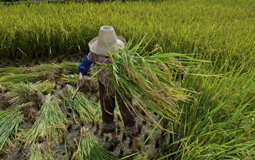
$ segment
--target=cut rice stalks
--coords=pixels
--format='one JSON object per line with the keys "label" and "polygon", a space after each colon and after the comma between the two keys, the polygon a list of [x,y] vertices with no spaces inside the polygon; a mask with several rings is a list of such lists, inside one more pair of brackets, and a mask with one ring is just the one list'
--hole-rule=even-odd
{"label": "cut rice stalks", "polygon": [[42,75],[38,74],[34,74],[33,73],[29,74],[14,74],[2,76],[0,79],[0,85],[4,86],[8,86],[9,85],[18,83],[23,82],[35,82],[41,80],[40,77]]}
{"label": "cut rice stalks", "polygon": [[43,142],[45,143],[38,144],[38,143],[33,145],[32,147],[31,147],[29,160],[53,160],[54,158],[51,150],[50,147],[49,143]]}
{"label": "cut rice stalks", "polygon": [[[177,71],[185,72],[185,68],[182,64],[186,64],[186,68],[189,64],[193,65],[195,60],[187,56],[182,54],[172,53],[152,53],[157,51],[156,49],[150,53],[143,53],[143,55],[137,53],[138,47],[139,48],[141,43],[130,49],[131,44],[128,44],[121,52],[113,54],[113,57],[109,52],[108,54],[112,62],[113,63],[107,64],[99,64],[103,65],[102,69],[106,69],[108,72],[108,76],[112,78],[107,82],[109,95],[116,91],[128,106],[133,108],[140,117],[145,118],[145,116],[141,115],[138,109],[132,106],[127,100],[127,96],[129,96],[139,103],[140,109],[144,111],[149,118],[156,124],[157,123],[152,116],[151,111],[153,111],[160,115],[169,119],[173,121],[178,122],[178,116],[181,111],[177,104],[178,101],[183,101],[188,100],[188,95],[184,92],[188,90],[182,88],[178,86],[173,82]],[[177,61],[174,57],[178,56],[182,61]],[[163,129],[160,125],[159,127]]]}
{"label": "cut rice stalks", "polygon": [[83,96],[80,92],[77,93],[75,98],[75,102],[77,106],[74,105],[72,98],[72,96],[75,91],[70,85],[67,85],[63,92],[62,98],[64,99],[65,105],[66,107],[70,107],[72,109],[73,113],[73,118],[74,118],[76,123],[78,123],[77,118],[78,116],[82,120],[86,122],[91,122],[95,121],[100,118],[100,112],[101,110],[98,104],[94,102],[89,100]]}
{"label": "cut rice stalks", "polygon": [[[85,80],[84,86],[85,90],[92,92],[98,91],[98,82],[95,78],[91,78],[86,76],[84,76],[84,80]],[[78,75],[62,75],[62,77],[58,80],[62,83],[67,84],[76,85],[77,79],[78,79]]]}
{"label": "cut rice stalks", "polygon": [[60,65],[60,66],[68,71],[73,74],[76,73],[78,73],[78,65],[81,63],[77,63],[65,61],[66,62],[62,62]]}
{"label": "cut rice stalks", "polygon": [[53,84],[47,80],[43,82],[41,82],[39,81],[35,83],[26,83],[22,82],[17,84],[13,84],[13,85],[9,87],[9,91],[12,92],[13,92],[24,95],[25,94],[26,94],[30,91],[28,90],[34,89],[38,89],[41,93],[46,94],[50,93],[54,90],[55,84]]}
{"label": "cut rice stalks", "polygon": [[92,133],[90,133],[88,128],[82,127],[81,130],[81,135],[79,141],[79,143],[76,142],[78,147],[77,153],[76,151],[72,157],[72,160],[74,159],[83,160],[111,160],[115,159],[110,151],[107,150],[100,144],[98,142],[95,138]]}
{"label": "cut rice stalks", "polygon": [[12,133],[14,130],[15,132],[15,136],[16,136],[18,128],[19,125],[22,120],[23,116],[22,109],[25,107],[32,105],[31,102],[29,103],[27,103],[15,108],[2,111],[0,111],[0,151],[1,151],[5,143]]}
{"label": "cut rice stalks", "polygon": [[17,103],[19,104],[31,101],[37,101],[41,103],[45,100],[43,100],[43,95],[41,94],[48,94],[54,91],[55,84],[50,83],[47,79],[46,81],[42,82],[30,83],[25,83],[23,82],[11,85],[8,89],[9,89],[9,92],[11,92],[17,95],[17,97],[12,101],[17,101],[12,103]]}
{"label": "cut rice stalks", "polygon": [[23,67],[19,68],[15,67],[8,67],[4,68],[0,68],[0,77],[12,74],[21,74],[29,72],[29,68],[24,67],[23,69]]}
{"label": "cut rice stalks", "polygon": [[69,123],[69,122],[59,107],[58,102],[55,97],[48,95],[46,98],[46,100],[41,108],[40,112],[40,116],[32,127],[25,135],[26,141],[26,145],[31,143],[33,144],[38,141],[43,142],[45,141],[57,143],[61,142],[63,139],[64,135],[67,131],[65,124],[65,123]]}

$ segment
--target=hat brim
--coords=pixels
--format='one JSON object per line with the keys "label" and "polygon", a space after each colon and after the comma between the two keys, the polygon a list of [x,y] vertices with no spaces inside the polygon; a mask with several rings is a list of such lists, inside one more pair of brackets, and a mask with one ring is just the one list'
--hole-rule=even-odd
{"label": "hat brim", "polygon": [[125,39],[123,37],[117,36],[117,39],[115,43],[111,44],[99,43],[98,41],[98,37],[93,38],[89,43],[88,46],[89,44],[90,51],[94,53],[95,54],[103,56],[108,56],[107,50],[113,55],[116,49],[116,47],[121,50],[125,47],[127,43]]}

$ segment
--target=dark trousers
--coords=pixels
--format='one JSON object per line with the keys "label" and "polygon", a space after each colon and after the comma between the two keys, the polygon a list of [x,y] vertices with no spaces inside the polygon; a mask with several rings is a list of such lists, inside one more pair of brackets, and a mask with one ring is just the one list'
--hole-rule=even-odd
{"label": "dark trousers", "polygon": [[[111,133],[115,131],[114,111],[115,107],[115,97],[106,95],[106,90],[104,85],[99,81],[99,91],[100,101],[102,113],[103,124],[104,132],[107,133]],[[131,107],[127,108],[127,107],[118,94],[116,93],[117,102],[123,119],[126,132],[129,137],[136,137],[138,133],[137,128],[134,112],[133,111]],[[132,103],[132,99],[129,97],[127,97],[128,100],[131,105]]]}

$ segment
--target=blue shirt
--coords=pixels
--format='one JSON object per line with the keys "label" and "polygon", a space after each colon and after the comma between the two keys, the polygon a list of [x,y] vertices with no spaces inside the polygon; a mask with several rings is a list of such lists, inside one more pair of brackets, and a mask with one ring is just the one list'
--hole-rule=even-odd
{"label": "blue shirt", "polygon": [[80,73],[80,72],[84,74],[85,75],[87,75],[89,68],[90,70],[91,64],[94,62],[91,62],[87,59],[88,53],[83,59],[81,63],[78,67],[78,73]]}

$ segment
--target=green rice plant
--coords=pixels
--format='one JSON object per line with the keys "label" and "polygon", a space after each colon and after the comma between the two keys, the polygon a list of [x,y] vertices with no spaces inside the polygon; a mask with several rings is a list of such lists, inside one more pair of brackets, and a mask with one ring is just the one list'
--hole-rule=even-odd
{"label": "green rice plant", "polygon": [[76,122],[76,123],[80,123],[77,120],[78,117],[82,120],[86,122],[93,122],[97,120],[100,116],[100,111],[101,109],[98,104],[88,99],[83,95],[79,92],[76,94],[75,98],[75,102],[77,106],[75,106],[73,101],[71,97],[75,91],[70,85],[67,85],[63,92],[62,98],[64,99],[65,106],[71,108],[73,112],[73,116]]}
{"label": "green rice plant", "polygon": [[30,151],[30,155],[29,160],[50,160],[54,159],[52,152],[50,148],[50,145],[47,143],[46,142],[39,144],[39,143],[32,145]]}
{"label": "green rice plant", "polygon": [[21,121],[22,121],[23,115],[22,110],[24,107],[31,106],[31,102],[28,103],[24,104],[23,104],[17,107],[12,109],[8,109],[3,111],[0,111],[0,152],[2,149],[6,142],[13,132],[15,132],[15,136],[16,136],[18,129],[18,127]]}
{"label": "green rice plant", "polygon": [[61,142],[65,133],[67,132],[65,124],[69,122],[59,107],[57,99],[53,96],[48,95],[44,103],[41,108],[41,109],[39,113],[40,115],[32,127],[25,135],[26,142],[25,146],[32,143],[33,144],[39,141],[44,141],[57,143]]}
{"label": "green rice plant", "polygon": [[[110,53],[109,56],[113,63],[106,65],[105,63],[103,68],[105,68],[108,70],[108,74],[111,79],[107,83],[109,95],[116,90],[116,91],[127,105],[135,110],[137,114],[143,117],[135,107],[131,106],[127,100],[126,95],[130,96],[133,99],[139,104],[140,109],[144,111],[149,118],[156,124],[158,124],[151,115],[151,111],[155,112],[163,117],[166,117],[172,120],[177,122],[179,114],[182,110],[178,107],[177,102],[187,100],[189,96],[185,93],[186,89],[182,88],[174,83],[174,79],[176,74],[179,74],[174,71],[181,70],[185,73],[185,67],[181,64],[185,64],[187,68],[195,64],[195,60],[183,54],[171,53],[155,53],[151,56],[148,56],[153,53],[149,53],[142,55],[137,53],[139,46],[140,48],[141,43],[130,49],[130,44],[126,46],[126,47],[122,52],[114,54],[113,57]],[[174,57],[178,56],[180,60],[178,62]],[[143,49],[139,51],[142,53]],[[153,52],[156,52],[156,48],[155,50]]]}
{"label": "green rice plant", "polygon": [[110,160],[115,159],[110,151],[106,150],[95,138],[93,135],[87,128],[83,127],[81,129],[81,135],[79,141],[79,143],[76,142],[76,143],[78,147],[78,151],[73,154],[72,159],[86,160],[90,160],[94,159],[99,160]]}
{"label": "green rice plant", "polygon": [[254,83],[255,75],[255,71],[245,71],[246,64],[244,61],[241,67],[233,66],[228,66],[232,68],[231,72],[219,71],[215,76],[211,69],[210,71],[197,68],[193,71],[194,75],[206,74],[212,76],[195,76],[185,75],[182,85],[183,87],[195,90],[199,92],[193,96],[197,99],[193,102],[182,102],[179,104],[183,111],[179,118],[180,124],[171,124],[172,131],[176,134],[171,135],[172,140],[169,144],[168,150],[172,151],[159,159],[163,159],[169,157],[172,159],[248,159],[254,159],[255,155],[254,151],[255,145],[255,123],[254,119],[255,113],[254,107],[255,103],[255,87]]}
{"label": "green rice plant", "polygon": [[[197,58],[215,61],[218,58],[222,59],[216,63],[219,69],[227,60],[231,67],[237,62],[240,63],[243,59],[248,60],[254,51],[255,42],[254,29],[255,28],[254,17],[255,13],[253,9],[255,6],[252,0],[240,0],[234,2],[230,0],[214,0],[210,1],[204,0],[174,1],[167,0],[165,1],[143,2],[145,1],[123,3],[119,2],[93,3],[74,3],[52,4],[44,3],[28,5],[24,4],[8,6],[0,6],[0,39],[1,45],[0,52],[1,60],[16,59],[20,58],[27,59],[35,57],[47,57],[51,58],[60,54],[72,55],[80,52],[88,53],[89,49],[87,44],[90,40],[98,35],[98,29],[105,24],[111,25],[115,28],[116,34],[121,36],[129,40],[133,39],[135,45],[146,34],[152,35],[155,34],[155,38],[151,42],[145,49],[147,51],[153,50],[155,45],[159,45],[165,53],[171,52],[178,53],[193,53]],[[146,38],[144,44],[151,38]],[[114,15],[110,14],[114,11]],[[250,62],[251,67],[253,62]]]}

